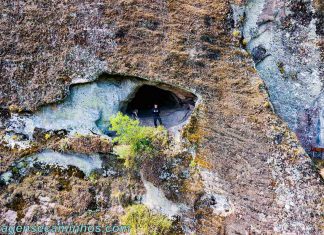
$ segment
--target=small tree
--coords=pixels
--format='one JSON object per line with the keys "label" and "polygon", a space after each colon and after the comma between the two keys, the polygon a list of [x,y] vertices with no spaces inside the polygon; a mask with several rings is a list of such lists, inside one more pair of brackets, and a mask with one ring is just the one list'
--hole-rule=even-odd
{"label": "small tree", "polygon": [[110,119],[111,130],[116,132],[117,136],[114,138],[113,142],[118,142],[119,145],[115,148],[116,152],[121,158],[125,159],[125,167],[133,167],[138,157],[152,157],[159,153],[159,151],[165,147],[167,143],[167,132],[164,128],[160,126],[157,128],[146,126],[140,126],[140,121],[132,119],[126,115],[123,115],[120,111]]}
{"label": "small tree", "polygon": [[142,205],[133,205],[126,208],[126,214],[121,218],[121,222],[124,224],[130,225],[131,229],[131,235],[141,234],[146,235],[159,235],[168,234],[170,231],[172,225],[172,221],[167,218],[166,216],[152,213],[146,206]]}

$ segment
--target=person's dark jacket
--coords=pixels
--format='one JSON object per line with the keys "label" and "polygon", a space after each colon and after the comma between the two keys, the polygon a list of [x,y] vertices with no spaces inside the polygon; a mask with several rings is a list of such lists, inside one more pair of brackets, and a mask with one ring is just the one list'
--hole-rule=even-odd
{"label": "person's dark jacket", "polygon": [[157,108],[153,108],[152,111],[153,117],[159,117],[160,115],[160,110]]}

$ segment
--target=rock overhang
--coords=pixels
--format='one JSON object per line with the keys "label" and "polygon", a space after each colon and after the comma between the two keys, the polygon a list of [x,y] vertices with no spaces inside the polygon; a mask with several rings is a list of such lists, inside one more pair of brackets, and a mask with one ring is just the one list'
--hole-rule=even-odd
{"label": "rock overhang", "polygon": [[[4,61],[1,74],[5,79],[1,81],[4,89],[0,93],[0,104],[5,105],[16,104],[30,109],[41,104],[61,99],[64,89],[71,83],[87,78],[102,71],[139,76],[197,90],[202,96],[207,107],[199,116],[199,125],[204,131],[204,140],[198,148],[198,156],[212,165],[211,178],[208,182],[216,195],[221,191],[228,195],[237,210],[220,224],[204,214],[199,220],[200,224],[208,223],[212,227],[198,226],[197,234],[213,234],[221,227],[229,233],[263,232],[278,233],[306,233],[313,234],[320,230],[316,224],[320,219],[308,211],[318,211],[317,199],[321,198],[321,185],[316,182],[315,172],[304,155],[293,153],[300,146],[291,133],[269,108],[268,97],[257,88],[255,84],[260,82],[248,55],[241,55],[236,44],[236,39],[231,36],[233,26],[226,23],[232,20],[229,1],[154,1],[149,3],[141,1],[82,1],[76,10],[73,2],[67,2],[61,6],[59,1],[53,1],[49,10],[48,1],[37,1],[37,9],[29,7],[29,2],[20,2],[18,13],[15,6],[5,3],[4,8],[8,13],[16,17],[2,17]],[[283,209],[275,200],[286,196],[298,206]],[[160,23],[157,28],[140,23],[144,17]],[[204,54],[210,50],[221,50],[220,57],[209,58]],[[288,167],[306,175],[302,180],[296,178],[293,171],[286,172]],[[273,138],[278,131],[284,136],[280,144],[274,143]],[[3,162],[9,162],[13,158],[9,155]],[[12,37],[13,33],[19,36],[19,41]],[[61,79],[60,74],[66,74],[67,79]],[[200,36],[208,34],[214,35],[208,38]],[[246,6],[246,1],[234,1],[240,3]],[[254,192],[262,192],[263,196],[258,195]],[[48,40],[39,40],[40,36]],[[73,56],[67,59],[71,51]],[[91,14],[97,11],[101,14]]]}
{"label": "rock overhang", "polygon": [[[183,123],[189,118],[190,114],[193,110],[198,99],[196,95],[184,89],[161,82],[150,81],[137,77],[109,74],[103,73],[96,79],[70,85],[66,97],[60,101],[39,107],[35,112],[12,112],[6,108],[1,111],[7,115],[2,115],[1,127],[12,134],[21,134],[27,136],[31,139],[36,128],[51,131],[65,130],[71,133],[89,134],[93,133],[104,134],[108,131],[110,117],[120,111],[126,114],[130,115],[134,105],[140,105],[135,98],[141,97],[138,99],[146,104],[151,104],[151,107],[138,106],[140,116],[143,125],[153,125],[150,111],[153,106],[153,103],[157,100],[161,103],[162,115],[166,117],[168,123],[167,128]],[[179,115],[171,116],[173,111]]]}

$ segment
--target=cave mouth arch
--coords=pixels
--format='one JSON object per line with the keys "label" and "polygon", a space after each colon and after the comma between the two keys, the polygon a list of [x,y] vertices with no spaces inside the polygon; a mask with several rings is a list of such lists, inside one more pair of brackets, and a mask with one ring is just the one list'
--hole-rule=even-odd
{"label": "cave mouth arch", "polygon": [[197,96],[187,91],[167,85],[163,84],[144,84],[137,89],[134,93],[130,100],[124,106],[121,111],[131,116],[133,111],[136,110],[138,111],[138,117],[142,125],[154,126],[153,122],[152,109],[155,103],[157,104],[160,110],[160,115],[164,126],[168,128],[179,125],[188,119],[194,108],[197,100]]}
{"label": "cave mouth arch", "polygon": [[10,127],[10,132],[25,135],[28,139],[32,140],[36,130],[55,131],[65,131],[70,134],[75,134],[77,133],[85,135],[92,134],[114,136],[114,133],[110,129],[110,118],[120,111],[126,114],[130,115],[133,109],[138,109],[138,114],[141,125],[150,126],[154,126],[152,111],[153,106],[156,102],[160,107],[161,114],[160,114],[164,127],[168,129],[177,136],[182,127],[190,117],[195,108],[198,98],[194,93],[176,86],[162,82],[152,81],[137,77],[111,74],[102,74],[94,80],[87,80],[77,81],[70,85],[67,94],[63,100],[44,105],[34,112],[30,113],[21,113],[17,114],[19,118],[8,116],[2,121],[6,127]]}

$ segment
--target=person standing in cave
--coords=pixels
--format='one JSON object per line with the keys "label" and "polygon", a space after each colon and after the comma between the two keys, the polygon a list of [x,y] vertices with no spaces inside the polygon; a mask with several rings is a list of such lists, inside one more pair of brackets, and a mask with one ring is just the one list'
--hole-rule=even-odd
{"label": "person standing in cave", "polygon": [[160,111],[157,104],[154,104],[154,106],[152,110],[153,118],[155,127],[157,127],[157,121],[161,124],[159,125],[163,125],[160,115]]}
{"label": "person standing in cave", "polygon": [[132,112],[131,117],[135,120],[139,120],[138,115],[138,109],[134,109]]}

